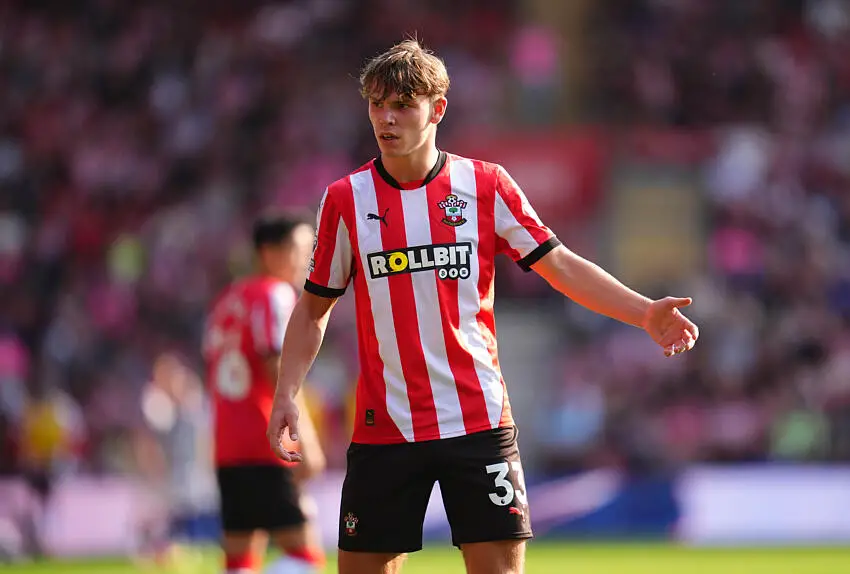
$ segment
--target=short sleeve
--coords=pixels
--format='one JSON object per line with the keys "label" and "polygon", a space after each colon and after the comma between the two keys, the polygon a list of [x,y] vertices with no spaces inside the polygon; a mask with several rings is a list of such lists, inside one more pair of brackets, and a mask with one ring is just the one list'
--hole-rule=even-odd
{"label": "short sleeve", "polygon": [[336,298],[343,295],[350,280],[352,268],[352,250],[348,230],[343,220],[341,211],[333,193],[328,188],[323,197],[318,211],[313,253],[309,266],[305,290],[315,295],[330,298]]}
{"label": "short sleeve", "polygon": [[502,166],[497,166],[495,205],[495,228],[500,252],[507,253],[524,271],[530,271],[532,265],[560,244],[554,233],[542,222],[519,186]]}
{"label": "short sleeve", "polygon": [[296,291],[287,283],[276,283],[268,288],[264,300],[259,301],[252,312],[252,322],[253,336],[256,350],[260,355],[273,354],[279,354],[282,348],[286,327],[297,299]]}

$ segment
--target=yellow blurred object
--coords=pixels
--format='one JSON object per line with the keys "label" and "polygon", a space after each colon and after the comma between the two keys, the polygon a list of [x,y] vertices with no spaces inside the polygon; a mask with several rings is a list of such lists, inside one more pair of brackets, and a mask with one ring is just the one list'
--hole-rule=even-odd
{"label": "yellow blurred object", "polygon": [[326,416],[324,404],[321,395],[313,390],[307,381],[302,387],[300,391],[303,397],[308,413],[314,424],[320,444],[324,445],[326,436],[326,426],[325,422]]}
{"label": "yellow blurred object", "polygon": [[146,255],[144,245],[137,237],[130,235],[121,235],[112,245],[107,254],[107,266],[113,278],[125,283],[135,283],[143,273]]}
{"label": "yellow blurred object", "polygon": [[67,432],[54,405],[46,400],[28,404],[24,412],[21,434],[21,452],[24,459],[28,461],[39,465],[48,463],[57,453],[62,451],[67,443]]}

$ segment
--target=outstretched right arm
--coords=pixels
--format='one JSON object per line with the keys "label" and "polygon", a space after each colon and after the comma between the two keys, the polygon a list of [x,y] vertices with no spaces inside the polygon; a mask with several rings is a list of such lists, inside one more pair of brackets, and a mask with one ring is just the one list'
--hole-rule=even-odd
{"label": "outstretched right arm", "polygon": [[305,291],[299,299],[294,308],[288,324],[281,353],[280,364],[272,411],[267,434],[272,449],[281,459],[291,462],[301,462],[301,453],[285,450],[283,444],[284,432],[288,430],[291,440],[297,440],[299,410],[295,398],[320,349],[331,312],[337,299],[318,296]]}

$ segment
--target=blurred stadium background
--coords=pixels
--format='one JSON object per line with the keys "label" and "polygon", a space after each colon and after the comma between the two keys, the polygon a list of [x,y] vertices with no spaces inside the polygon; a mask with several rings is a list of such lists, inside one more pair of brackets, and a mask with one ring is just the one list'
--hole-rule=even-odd
{"label": "blurred stadium background", "polygon": [[[650,295],[692,295],[702,339],[689,355],[666,361],[641,332],[589,314],[503,260],[497,272],[497,315],[502,360],[520,429],[532,510],[540,540],[531,550],[528,572],[717,572],[840,572],[850,561],[850,464],[850,4],[845,0],[397,0],[227,1],[7,0],[0,3],[0,546],[8,558],[42,554],[52,560],[42,571],[73,571],[73,560],[137,556],[168,528],[169,513],[180,514],[182,538],[201,547],[216,543],[217,503],[210,463],[199,341],[204,312],[214,292],[251,265],[247,226],[263,206],[316,207],[325,185],[373,157],[375,148],[355,80],[361,61],[413,31],[446,60],[453,84],[438,143],[443,149],[505,164],[564,243]],[[338,305],[308,389],[332,468],[312,485],[332,548],[356,362],[352,299]],[[686,550],[704,546],[839,546],[817,554]],[[434,504],[426,528],[431,548],[446,547],[445,518]],[[588,541],[654,541],[662,546],[583,546]],[[149,391],[152,378],[170,381],[173,396]],[[110,562],[101,570],[76,562],[79,571],[130,571]]]}

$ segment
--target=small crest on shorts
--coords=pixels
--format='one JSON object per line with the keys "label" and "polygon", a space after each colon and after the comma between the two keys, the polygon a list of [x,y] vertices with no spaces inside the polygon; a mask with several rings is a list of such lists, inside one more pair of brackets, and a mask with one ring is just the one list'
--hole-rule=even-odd
{"label": "small crest on shorts", "polygon": [[357,532],[356,531],[357,524],[359,520],[353,513],[349,512],[344,518],[345,533],[349,536],[356,536]]}
{"label": "small crest on shorts", "polygon": [[460,226],[467,222],[463,215],[463,209],[467,207],[467,202],[460,199],[454,194],[448,194],[444,200],[438,203],[438,207],[444,210],[445,215],[442,221],[445,224],[454,227]]}

